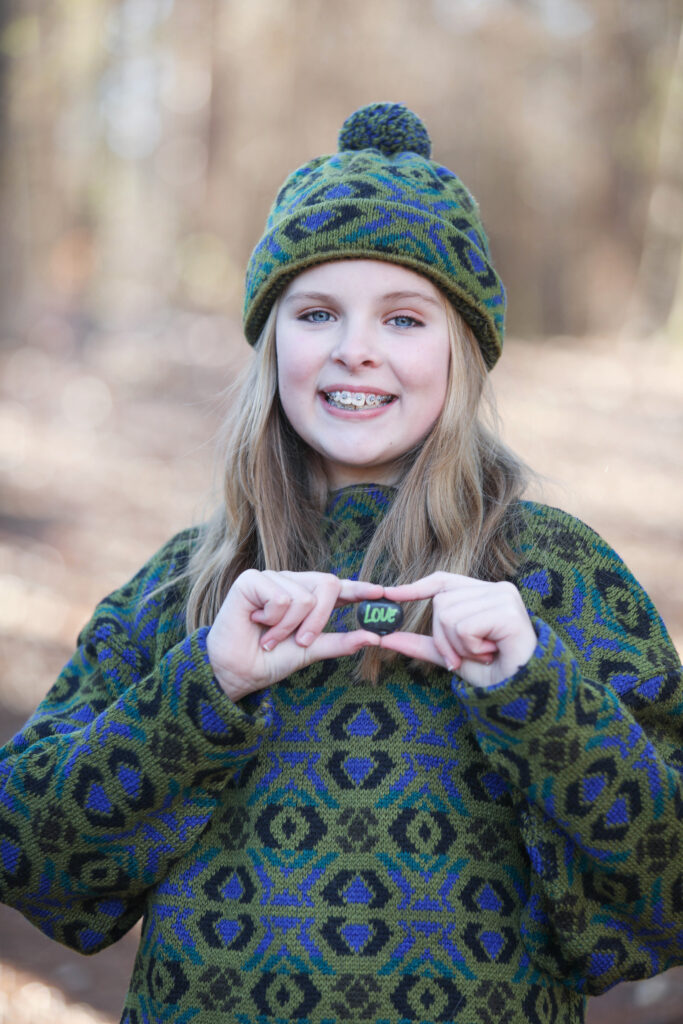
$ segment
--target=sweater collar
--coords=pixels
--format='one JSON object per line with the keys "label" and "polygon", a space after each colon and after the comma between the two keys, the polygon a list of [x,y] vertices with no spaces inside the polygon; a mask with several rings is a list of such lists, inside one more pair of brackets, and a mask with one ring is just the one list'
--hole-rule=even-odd
{"label": "sweater collar", "polygon": [[380,521],[389,509],[393,501],[397,489],[391,485],[368,484],[354,484],[329,492],[325,511],[326,520],[339,524],[348,521],[358,522],[359,518]]}
{"label": "sweater collar", "polygon": [[331,555],[332,563],[330,570],[341,576],[356,577],[368,545],[377,526],[389,509],[396,493],[396,488],[384,485],[366,484],[354,484],[329,493],[323,523],[323,528],[326,545]]}

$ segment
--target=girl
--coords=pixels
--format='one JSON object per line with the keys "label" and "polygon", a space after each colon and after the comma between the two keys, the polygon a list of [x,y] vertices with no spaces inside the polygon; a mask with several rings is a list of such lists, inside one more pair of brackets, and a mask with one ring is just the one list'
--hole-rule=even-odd
{"label": "girl", "polygon": [[[505,293],[492,264],[476,204],[455,174],[430,160],[430,142],[420,119],[400,105],[377,104],[352,114],[341,131],[339,153],[313,160],[287,178],[248,267],[244,325],[255,359],[237,397],[226,440],[224,500],[211,524],[175,536],[127,585],[104,600],[81,635],[79,649],[29,723],[4,751],[0,813],[1,895],[52,937],[88,954],[114,942],[142,916],[142,938],[122,1022],[370,1022],[374,1024],[580,1022],[586,996],[683,961],[683,759],[679,710],[683,696],[680,664],[654,607],[615,553],[586,526],[558,510],[522,500],[523,468],[478,416],[485,375],[501,353]],[[354,604],[381,598],[403,603],[404,627],[383,636],[355,626]]]}

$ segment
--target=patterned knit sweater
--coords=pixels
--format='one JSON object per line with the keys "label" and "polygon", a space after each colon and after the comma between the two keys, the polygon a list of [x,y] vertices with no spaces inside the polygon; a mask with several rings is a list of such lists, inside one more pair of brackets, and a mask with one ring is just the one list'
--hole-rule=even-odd
{"label": "patterned knit sweater", "polygon": [[[402,658],[375,687],[350,682],[348,660],[320,662],[235,707],[219,689],[206,658],[206,628],[185,635],[183,584],[156,590],[184,567],[197,531],[176,536],[131,581],[101,604],[81,636],[80,647],[30,721],[4,750],[0,770],[0,894],[48,935],[88,954],[115,941],[143,916],[141,944],[121,1021],[261,1024],[363,1022],[370,1024],[575,1024],[583,1019],[585,996],[683,961],[683,684],[678,658],[650,601],[610,547],[579,521],[542,505],[524,502],[517,581],[537,632],[538,646],[528,665],[493,689],[477,689],[443,671],[426,675]],[[391,491],[356,486],[333,494],[325,523],[336,573],[357,573],[369,535],[391,499]]]}

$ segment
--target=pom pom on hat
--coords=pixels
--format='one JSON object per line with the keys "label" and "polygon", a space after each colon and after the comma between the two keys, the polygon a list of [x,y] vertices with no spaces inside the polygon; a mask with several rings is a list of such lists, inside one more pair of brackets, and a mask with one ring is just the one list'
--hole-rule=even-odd
{"label": "pom pom on hat", "polygon": [[339,134],[338,147],[339,151],[354,151],[375,148],[387,157],[400,152],[412,152],[427,159],[431,157],[431,141],[424,125],[420,118],[403,104],[375,103],[361,108],[350,115],[344,123]]}

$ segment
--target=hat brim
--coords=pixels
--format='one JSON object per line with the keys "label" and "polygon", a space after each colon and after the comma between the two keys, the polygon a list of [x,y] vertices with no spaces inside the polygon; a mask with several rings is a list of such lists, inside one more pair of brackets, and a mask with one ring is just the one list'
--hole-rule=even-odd
{"label": "hat brim", "polygon": [[378,259],[403,265],[427,277],[437,285],[472,329],[479,343],[486,365],[490,369],[501,355],[504,332],[505,293],[501,280],[487,256],[465,232],[459,231],[450,223],[423,209],[408,210],[405,205],[354,199],[335,203],[334,208],[324,205],[301,208],[281,219],[266,232],[252,255],[247,275],[247,292],[244,311],[244,330],[248,341],[253,344],[258,340],[273,303],[291,280],[305,269],[320,263],[344,259]]}

